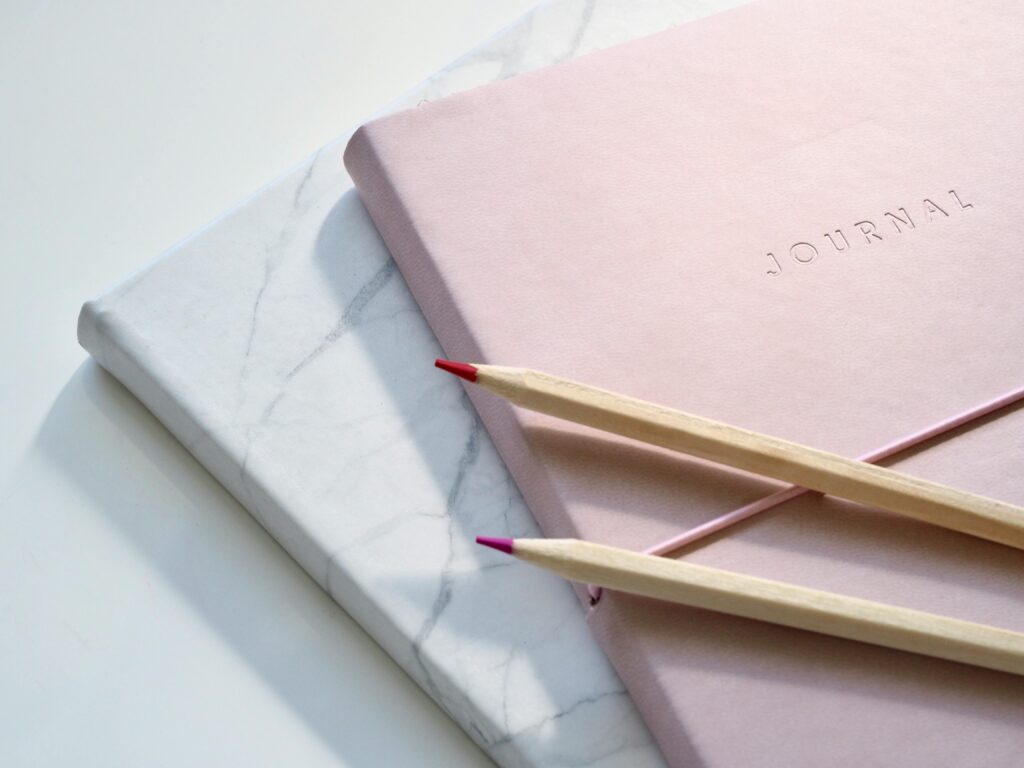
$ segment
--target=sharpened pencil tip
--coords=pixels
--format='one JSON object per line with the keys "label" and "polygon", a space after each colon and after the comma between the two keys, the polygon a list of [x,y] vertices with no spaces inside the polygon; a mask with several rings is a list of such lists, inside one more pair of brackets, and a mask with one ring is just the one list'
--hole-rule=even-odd
{"label": "sharpened pencil tip", "polygon": [[503,552],[512,555],[514,539],[483,536],[476,536],[477,543]]}
{"label": "sharpened pencil tip", "polygon": [[477,368],[469,363],[457,362],[439,358],[435,360],[435,367],[453,374],[471,382],[476,382],[477,378]]}

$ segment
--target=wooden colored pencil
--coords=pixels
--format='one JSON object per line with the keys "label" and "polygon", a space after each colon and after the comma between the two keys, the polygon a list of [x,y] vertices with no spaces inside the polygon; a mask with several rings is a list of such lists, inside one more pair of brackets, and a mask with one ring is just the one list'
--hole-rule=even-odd
{"label": "wooden colored pencil", "polygon": [[437,360],[437,366],[477,384],[521,407],[829,494],[1014,547],[1024,549],[1024,508],[970,493],[849,458],[544,373],[527,369]]}
{"label": "wooden colored pencil", "polygon": [[576,582],[598,584],[607,588],[738,616],[1020,675],[1024,674],[1024,634],[1003,629],[856,598],[578,540],[516,539],[477,537],[478,543],[506,552]]}

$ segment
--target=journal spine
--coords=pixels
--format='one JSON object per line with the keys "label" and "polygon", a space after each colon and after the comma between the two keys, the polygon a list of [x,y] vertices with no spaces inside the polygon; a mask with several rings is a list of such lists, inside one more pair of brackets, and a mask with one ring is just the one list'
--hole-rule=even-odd
{"label": "journal spine", "polygon": [[[432,257],[415,226],[413,214],[407,208],[381,160],[373,138],[374,123],[368,123],[355,133],[344,153],[345,164],[369,212],[447,357],[459,360],[488,361],[487,350],[481,347],[462,315]],[[519,489],[530,489],[524,496],[542,531],[550,538],[577,538],[580,534],[548,477],[544,466],[530,449],[510,403],[472,385],[466,391]],[[596,639],[627,688],[638,684],[658,690],[657,684],[649,685],[654,670],[647,659],[638,659],[627,643],[620,642],[625,631],[618,612],[604,609],[599,621],[590,623]],[[657,730],[674,728],[670,706],[653,705],[638,708],[659,743]],[[589,606],[590,598],[584,585],[573,585],[582,605]],[[652,702],[651,697],[634,697],[635,703]]]}

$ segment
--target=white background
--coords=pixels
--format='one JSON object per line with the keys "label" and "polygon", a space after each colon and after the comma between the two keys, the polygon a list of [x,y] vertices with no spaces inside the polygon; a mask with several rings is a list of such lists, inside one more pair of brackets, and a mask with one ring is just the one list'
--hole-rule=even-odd
{"label": "white background", "polygon": [[100,293],[431,73],[526,12],[534,0],[317,0],[42,2],[0,1],[0,365],[0,765],[117,765],[472,766],[489,764],[472,744],[123,388],[88,360],[75,341],[75,321],[81,301]]}

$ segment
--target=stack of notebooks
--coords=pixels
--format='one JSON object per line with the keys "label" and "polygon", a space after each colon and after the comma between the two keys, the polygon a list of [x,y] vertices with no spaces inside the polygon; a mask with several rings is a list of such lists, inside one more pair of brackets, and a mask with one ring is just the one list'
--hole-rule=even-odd
{"label": "stack of notebooks", "polygon": [[[540,369],[841,454],[858,456],[998,396],[1024,383],[1024,267],[1017,224],[1024,188],[1024,9],[1009,2],[764,0],[594,54],[387,116],[356,131],[344,157],[367,209],[447,357]],[[394,632],[380,641],[504,764],[657,763],[659,755],[582,630],[587,596],[503,560],[467,555],[473,533],[525,535],[531,524],[456,388],[430,374],[426,354],[396,355],[411,339],[432,352],[421,318],[404,298],[378,299],[400,284],[391,260],[351,260],[374,243],[357,202],[341,183],[322,184],[319,158],[279,194],[295,218],[275,227],[273,256],[251,275],[215,263],[219,238],[208,234],[203,250],[171,258],[176,280],[160,279],[161,264],[84,313],[83,339],[334,593],[338,571],[362,574],[343,602],[353,613],[398,615],[402,596],[427,616],[402,646]],[[588,616],[589,628],[614,667],[668,763],[681,766],[1015,765],[1024,746],[1024,685],[1019,677],[608,591]],[[787,503],[676,554],[691,562],[1024,631],[1024,552],[851,503],[810,495]],[[484,392],[468,394],[543,533],[641,549],[779,489],[771,481],[516,409]],[[1005,410],[890,462],[901,471],[1014,503],[1024,504],[1024,408]],[[435,562],[413,563],[408,575],[374,573],[370,561],[426,532],[438,543]],[[380,474],[390,477],[371,526],[327,503]],[[227,291],[244,297],[222,343],[193,347],[197,329],[216,327],[205,313]],[[452,685],[460,669],[486,676],[500,658],[502,703]],[[186,326],[140,339],[168,309],[153,299],[173,281]],[[444,499],[431,507],[403,502],[404,484],[427,486],[432,476]],[[338,364],[346,344],[372,360],[376,379]],[[405,425],[366,426],[375,405],[391,399]],[[541,690],[529,703],[557,702],[553,716],[515,707],[512,697]],[[233,353],[230,383],[204,366],[226,347]],[[354,290],[333,297],[315,281],[337,288],[352,270],[363,270]],[[211,282],[185,288],[185,264],[202,265]],[[319,274],[289,261],[292,246],[312,254]],[[554,653],[536,653],[535,638],[567,640]],[[404,453],[387,453],[398,433],[413,436]],[[598,25],[608,5],[586,5],[588,23]],[[244,224],[259,231],[260,208],[251,202]],[[582,713],[592,716],[578,731],[560,727]],[[451,643],[430,646],[443,622]],[[314,208],[321,226],[303,227]]]}

